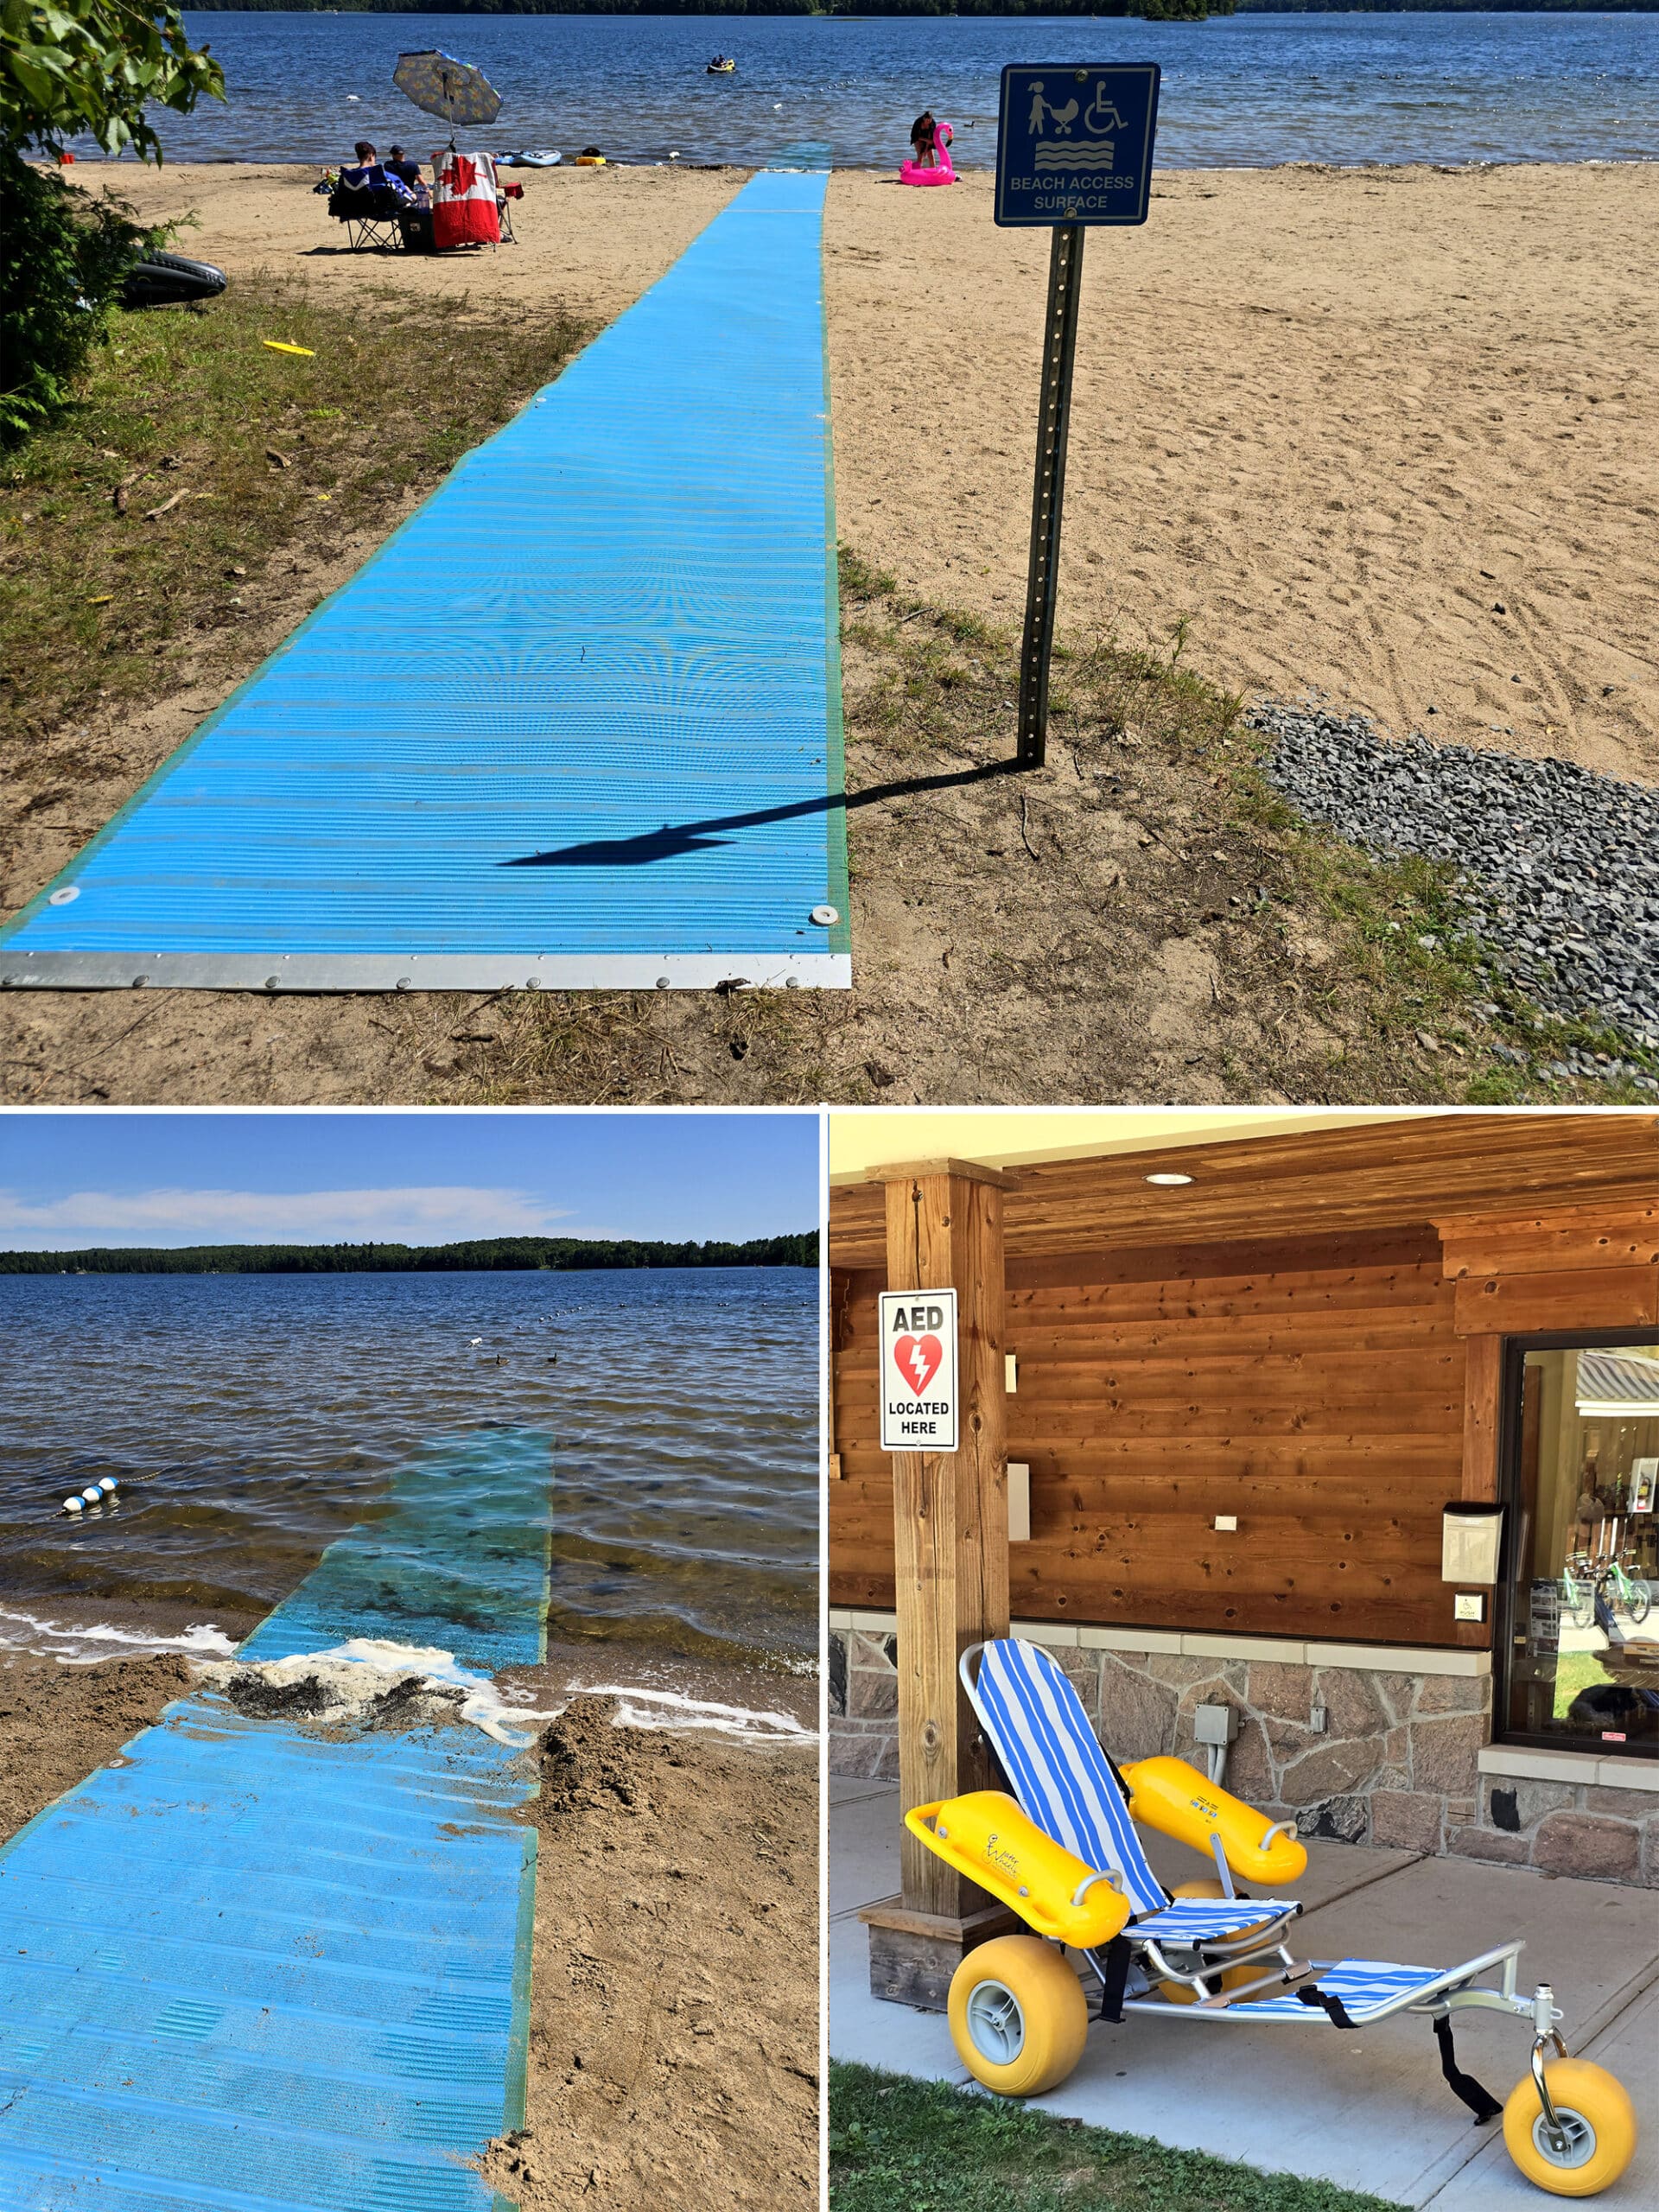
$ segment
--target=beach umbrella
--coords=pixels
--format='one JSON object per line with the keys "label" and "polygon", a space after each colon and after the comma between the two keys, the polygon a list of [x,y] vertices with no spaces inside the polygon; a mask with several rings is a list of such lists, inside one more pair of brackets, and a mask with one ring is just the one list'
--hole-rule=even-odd
{"label": "beach umbrella", "polygon": [[423,111],[448,120],[452,132],[456,124],[486,124],[494,122],[500,108],[500,98],[480,69],[438,50],[401,54],[393,74],[393,84]]}

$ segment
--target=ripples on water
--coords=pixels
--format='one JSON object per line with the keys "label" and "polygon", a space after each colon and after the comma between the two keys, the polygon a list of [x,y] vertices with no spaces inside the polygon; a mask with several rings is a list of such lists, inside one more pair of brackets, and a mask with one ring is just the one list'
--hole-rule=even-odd
{"label": "ripples on water", "polygon": [[[1650,15],[1255,15],[1188,24],[1083,19],[389,16],[257,13],[186,16],[194,38],[210,41],[226,67],[230,106],[207,102],[194,118],[156,117],[172,158],[337,162],[359,135],[429,151],[445,135],[389,84],[398,51],[439,45],[482,66],[504,98],[487,141],[497,149],[601,145],[615,158],[765,164],[830,159],[836,166],[897,166],[915,112],[928,105],[957,126],[956,159],[966,167],[991,165],[1000,72],[1004,63],[1054,59],[1157,60],[1165,70],[1157,151],[1163,166],[1654,158],[1659,142],[1659,17]],[[716,46],[738,55],[736,77],[709,79],[702,64]]]}
{"label": "ripples on water", "polygon": [[[377,1513],[391,1470],[435,1440],[503,1424],[551,1435],[555,1531],[550,1632],[556,1640],[616,1637],[676,1649],[809,1655],[817,1648],[817,1280],[808,1269],[734,1269],[603,1273],[308,1277],[0,1277],[0,1643],[63,1650],[36,1627],[60,1600],[78,1624],[96,1619],[99,1603],[182,1602],[211,1624],[214,1610],[264,1611],[300,1582],[332,1538]],[[59,1511],[63,1497],[107,1473],[120,1482],[119,1503],[75,1524]]]}

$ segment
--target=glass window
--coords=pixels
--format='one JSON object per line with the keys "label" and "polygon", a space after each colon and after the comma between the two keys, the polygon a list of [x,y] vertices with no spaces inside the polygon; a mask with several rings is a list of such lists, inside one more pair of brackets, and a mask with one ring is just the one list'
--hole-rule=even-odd
{"label": "glass window", "polygon": [[1508,1674],[1508,1732],[1572,1749],[1659,1755],[1659,1342],[1527,1351],[1519,1367],[1519,1403],[1510,1412],[1514,1579]]}

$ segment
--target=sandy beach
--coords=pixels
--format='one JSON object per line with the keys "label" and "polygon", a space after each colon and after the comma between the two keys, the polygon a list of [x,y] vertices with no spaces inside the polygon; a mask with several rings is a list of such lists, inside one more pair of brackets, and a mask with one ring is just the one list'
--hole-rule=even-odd
{"label": "sandy beach", "polygon": [[[614,1728],[611,1698],[573,1701],[543,1740],[540,1793],[524,1810],[540,1829],[526,2126],[480,2158],[488,2179],[527,2212],[572,2203],[593,2190],[620,2212],[661,2205],[664,2174],[675,2176],[678,2196],[713,2212],[804,2212],[817,2201],[817,1745],[760,1748],[715,1736]],[[17,1653],[0,1661],[0,1843],[98,1767],[200,1679],[189,1662],[170,1656],[74,1667]],[[731,1702],[798,1710],[806,1727],[816,1726],[816,1685],[731,1673],[696,1690]],[[512,1681],[538,1695],[568,1696],[569,1662],[512,1672]]]}
{"label": "sandy beach", "polygon": [[[1293,696],[1310,683],[1397,731],[1565,757],[1618,775],[1659,782],[1659,664],[1650,618],[1659,591],[1659,383],[1649,343],[1658,285],[1648,243],[1659,219],[1659,166],[1565,166],[1165,172],[1145,229],[1097,233],[1088,247],[1070,464],[1061,619],[1074,632],[1166,644],[1184,619],[1189,664],[1242,690]],[[882,175],[851,171],[831,179],[825,255],[841,537],[912,590],[1012,621],[1022,607],[1046,235],[995,229],[988,176],[974,172],[950,192],[910,193]],[[201,222],[181,244],[238,275],[260,265],[302,272],[314,286],[467,293],[478,308],[559,297],[578,310],[613,316],[655,279],[744,181],[740,170],[524,171],[516,246],[455,260],[346,255],[303,169],[227,164],[143,173],[125,163],[114,180],[151,219],[195,208]]]}
{"label": "sandy beach", "polygon": [[[778,1008],[677,994],[650,1001],[548,994],[536,1013],[489,994],[333,997],[14,993],[0,1018],[0,1090],[16,1102],[732,1101],[1458,1097],[1473,1065],[1421,1023],[1379,1041],[1370,983],[1350,988],[1315,907],[1277,927],[1271,842],[1232,830],[1178,743],[1122,760],[1055,741],[1045,777],[948,791],[922,807],[883,787],[922,768],[957,780],[1010,748],[1012,683],[972,667],[948,715],[870,713],[882,686],[931,678],[950,645],[943,632],[909,677],[893,674],[912,598],[967,610],[1015,633],[1023,604],[1046,241],[995,226],[984,175],[931,194],[855,171],[830,180],[825,259],[839,537],[897,586],[887,646],[873,654],[855,567],[845,664],[857,973],[850,1002]],[[1088,245],[1061,582],[1061,621],[1073,643],[1148,644],[1230,690],[1367,711],[1388,730],[1562,760],[1659,784],[1659,378],[1649,356],[1659,165],[1165,172],[1144,229],[1098,233]],[[198,213],[179,243],[242,279],[265,270],[330,300],[461,302],[484,334],[563,308],[591,322],[623,313],[743,185],[745,170],[524,170],[515,245],[457,257],[348,254],[305,168],[221,164],[142,172],[131,162],[79,178],[118,184],[152,221]],[[409,491],[375,528],[343,529],[254,576],[232,628],[200,628],[146,703],[96,708],[28,753],[0,789],[5,905],[29,899],[410,508]]]}

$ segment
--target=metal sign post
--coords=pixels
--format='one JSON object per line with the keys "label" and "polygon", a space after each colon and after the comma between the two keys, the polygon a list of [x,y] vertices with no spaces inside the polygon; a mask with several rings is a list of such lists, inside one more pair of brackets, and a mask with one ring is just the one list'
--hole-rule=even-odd
{"label": "metal sign post", "polygon": [[1017,765],[1023,769],[1044,764],[1066,453],[1085,226],[1136,225],[1147,220],[1160,72],[1156,64],[1005,67],[1002,77],[994,219],[1001,226],[1049,226],[1052,232],[1019,704]]}

